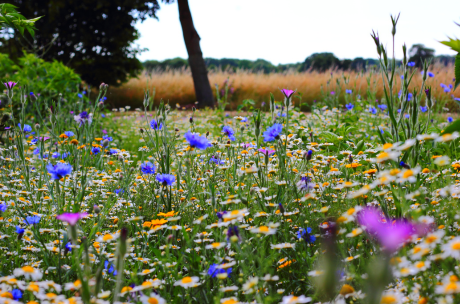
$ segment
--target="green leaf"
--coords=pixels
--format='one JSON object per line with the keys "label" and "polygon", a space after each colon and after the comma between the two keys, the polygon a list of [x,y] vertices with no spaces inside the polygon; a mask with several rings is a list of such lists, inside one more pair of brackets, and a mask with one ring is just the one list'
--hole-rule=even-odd
{"label": "green leaf", "polygon": [[355,155],[356,155],[361,151],[363,150],[364,145],[364,141],[362,140],[360,141],[359,141],[357,145],[352,154]]}
{"label": "green leaf", "polygon": [[458,119],[453,122],[442,131],[442,134],[451,134],[455,132],[456,131],[460,131],[460,119]]}
{"label": "green leaf", "polygon": [[455,79],[454,91],[460,83],[460,50],[455,59]]}
{"label": "green leaf", "polygon": [[451,48],[451,49],[460,53],[460,40],[458,39],[455,40],[449,37],[449,41],[443,41],[439,42],[441,43]]}

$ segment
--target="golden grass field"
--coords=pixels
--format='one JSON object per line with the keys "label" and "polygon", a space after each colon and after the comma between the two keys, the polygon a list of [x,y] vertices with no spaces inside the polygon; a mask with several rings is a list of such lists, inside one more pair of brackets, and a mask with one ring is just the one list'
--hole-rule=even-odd
{"label": "golden grass field", "polygon": [[[236,108],[237,103],[245,99],[252,99],[259,103],[263,101],[267,102],[269,98],[269,93],[272,92],[277,100],[282,100],[282,94],[278,89],[284,88],[295,89],[302,94],[302,102],[311,103],[322,98],[321,87],[326,91],[326,83],[330,82],[329,91],[338,91],[337,80],[339,80],[341,88],[341,94],[345,94],[345,89],[352,89],[355,94],[360,94],[363,98],[367,98],[368,80],[370,84],[370,90],[376,93],[377,98],[381,97],[383,93],[381,74],[375,71],[359,72],[335,71],[331,70],[323,73],[313,71],[264,74],[247,71],[230,72],[226,71],[209,72],[209,79],[214,92],[216,83],[222,89],[224,81],[228,78],[230,85],[234,90],[229,99],[231,103],[227,109],[232,110]],[[194,91],[192,78],[189,70],[170,70],[165,72],[153,72],[149,74],[145,73],[138,77],[117,88],[110,88],[108,94],[108,104],[113,107],[119,107],[128,105],[133,108],[142,107],[144,90],[148,87],[156,89],[155,104],[162,99],[172,105],[177,104],[186,105],[195,103]],[[438,65],[434,65],[428,70],[434,73],[435,77],[427,79],[427,85],[432,87],[435,98],[450,98],[455,93],[455,97],[460,97],[460,89],[453,93],[445,93],[440,86],[441,82],[447,85],[453,83],[454,73],[454,68]],[[413,85],[419,85],[422,80],[421,72],[416,70],[413,80]],[[397,70],[396,75],[398,86],[395,93],[399,92],[400,74]],[[344,77],[348,79],[345,84]]]}

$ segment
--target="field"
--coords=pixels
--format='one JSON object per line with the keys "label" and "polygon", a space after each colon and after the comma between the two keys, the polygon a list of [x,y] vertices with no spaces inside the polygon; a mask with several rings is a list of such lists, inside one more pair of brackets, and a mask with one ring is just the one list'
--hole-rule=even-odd
{"label": "field", "polygon": [[[104,95],[111,90],[102,84],[96,99],[81,95],[76,103],[59,102],[48,120],[41,119],[40,109],[30,110],[35,100],[12,82],[6,84],[9,106],[2,109],[2,121],[0,231],[0,303],[225,303],[455,303],[460,289],[457,266],[460,255],[458,212],[460,155],[458,149],[460,124],[442,109],[447,101],[437,100],[429,89],[409,95],[408,84],[402,88],[407,94],[392,93],[386,101],[360,98],[355,92],[343,94],[347,107],[340,107],[338,96],[329,93],[312,105],[307,115],[293,104],[298,93],[288,90],[281,91],[284,102],[268,96],[264,112],[254,104],[230,113],[221,109],[184,111],[162,103],[151,111],[113,112],[105,110]],[[254,80],[268,76],[241,74]],[[436,82],[438,76],[421,80]],[[150,109],[147,97],[144,107]]]}
{"label": "field", "polygon": [[[311,71],[303,73],[294,72],[265,74],[242,70],[237,72],[215,71],[209,71],[209,77],[212,88],[217,84],[221,95],[225,81],[229,79],[229,105],[227,109],[235,110],[242,100],[253,99],[259,105],[263,102],[268,103],[269,92],[274,93],[277,100],[282,100],[282,95],[277,88],[288,88],[296,90],[302,94],[302,103],[311,104],[324,98],[324,94],[334,91],[340,96],[342,103],[345,101],[343,97],[346,89],[353,90],[354,94],[359,94],[364,98],[369,98],[367,89],[379,99],[383,98],[383,86],[381,74],[373,70],[358,72],[339,71],[331,70],[324,72]],[[108,103],[114,107],[130,106],[134,108],[142,108],[143,93],[146,88],[156,88],[155,99],[156,105],[162,99],[174,106],[177,102],[181,106],[195,104],[195,95],[190,70],[170,70],[165,72],[155,71],[151,73],[145,73],[118,88],[112,88],[108,94]],[[452,92],[446,93],[440,84],[448,85],[453,83],[454,73],[453,67],[434,64],[430,69],[436,77],[429,79],[429,85],[433,87],[433,95],[437,100],[448,99],[452,101],[451,96]],[[420,86],[422,77],[417,73],[412,81],[413,87]],[[451,102],[450,106],[456,110],[455,103]],[[397,83],[398,92],[401,84]],[[298,98],[293,101],[299,103]],[[304,110],[310,109],[304,106]]]}

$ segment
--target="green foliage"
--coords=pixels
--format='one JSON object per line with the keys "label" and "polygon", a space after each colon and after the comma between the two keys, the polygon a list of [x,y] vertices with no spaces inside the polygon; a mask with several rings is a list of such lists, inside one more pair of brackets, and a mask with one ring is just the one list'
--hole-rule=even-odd
{"label": "green foliage", "polygon": [[38,21],[41,17],[34,18],[28,20],[22,15],[18,12],[16,10],[17,7],[13,5],[5,3],[1,3],[0,6],[0,27],[9,27],[14,29],[18,31],[24,36],[24,30],[27,30],[32,37],[35,35],[36,28],[34,26],[36,21]]}
{"label": "green foliage", "polygon": [[27,86],[28,90],[32,92],[38,93],[43,96],[54,97],[61,93],[65,94],[67,92],[75,91],[81,82],[79,75],[74,72],[71,68],[67,67],[62,63],[57,61],[49,62],[43,60],[32,54],[26,54],[20,58],[17,65],[4,54],[0,54],[0,79],[5,80],[11,80],[16,82],[21,86]]}
{"label": "green foliage", "polygon": [[1,45],[0,52],[8,53],[15,63],[23,54],[24,46],[28,46],[28,51],[36,53],[42,58],[48,61],[57,60],[65,63],[72,68],[90,85],[97,86],[102,82],[116,86],[141,72],[143,66],[135,56],[142,51],[138,48],[132,46],[133,42],[139,38],[139,34],[135,27],[135,21],[143,20],[148,16],[156,18],[155,12],[159,7],[158,1],[149,1],[135,0],[131,1],[117,0],[103,0],[99,1],[85,0],[8,0],[7,2],[17,6],[24,15],[34,17],[43,16],[34,39],[27,32],[23,38],[15,31],[13,35],[9,32],[2,33],[0,37]]}

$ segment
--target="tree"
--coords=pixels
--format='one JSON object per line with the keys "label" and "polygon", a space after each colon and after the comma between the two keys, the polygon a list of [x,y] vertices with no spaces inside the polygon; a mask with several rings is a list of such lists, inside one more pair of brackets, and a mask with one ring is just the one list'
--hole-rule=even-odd
{"label": "tree", "polygon": [[426,47],[422,44],[415,44],[410,48],[409,53],[410,58],[409,61],[411,62],[415,62],[416,67],[422,68],[421,67],[423,66],[423,62],[425,61],[433,58],[435,53],[434,49],[431,49]]}
{"label": "tree", "polygon": [[305,59],[304,63],[302,65],[301,70],[305,70],[310,69],[322,72],[330,68],[339,66],[340,64],[340,60],[332,53],[324,52],[326,53],[315,53]]}
{"label": "tree", "polygon": [[7,0],[7,2],[16,6],[21,13],[29,18],[43,16],[34,37],[25,31],[24,36],[18,35],[17,29],[4,31],[0,35],[0,51],[10,54],[10,58],[16,61],[18,57],[22,56],[24,48],[48,61],[58,60],[73,68],[88,84],[98,85],[102,82],[112,85],[119,85],[142,71],[142,65],[136,57],[140,50],[131,45],[140,36],[134,26],[137,20],[143,20],[148,16],[156,18],[155,14],[159,7],[158,1],[128,0],[14,0]]}
{"label": "tree", "polygon": [[214,107],[214,100],[213,95],[209,81],[206,66],[200,46],[200,38],[194,26],[188,0],[178,0],[179,17],[183,33],[184,40],[189,58],[188,59],[189,65],[191,69],[193,79],[196,98],[199,102],[201,106],[205,106]]}

